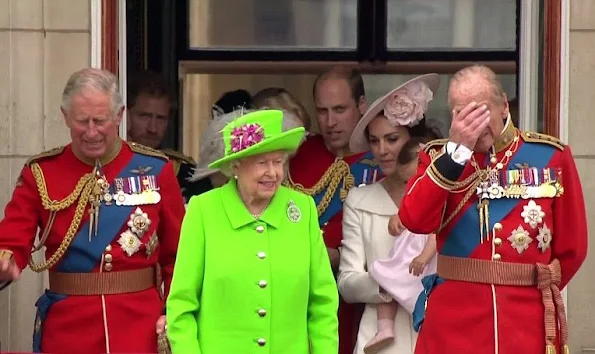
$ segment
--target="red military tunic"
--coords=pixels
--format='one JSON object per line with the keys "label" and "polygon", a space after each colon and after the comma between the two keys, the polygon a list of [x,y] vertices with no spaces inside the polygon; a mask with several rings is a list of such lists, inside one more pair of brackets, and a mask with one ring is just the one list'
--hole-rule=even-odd
{"label": "red military tunic", "polygon": [[[575,274],[586,257],[587,243],[587,227],[585,209],[580,181],[570,149],[554,138],[536,133],[521,133],[509,122],[495,146],[497,162],[501,163],[500,180],[493,192],[501,198],[489,199],[488,229],[484,233],[484,241],[480,241],[480,221],[486,222],[486,217],[479,217],[477,191],[473,190],[468,201],[464,201],[467,191],[456,185],[476,171],[470,160],[465,166],[458,166],[445,151],[446,140],[430,142],[421,153],[417,176],[410,181],[408,193],[403,200],[399,214],[402,224],[413,232],[423,234],[440,230],[437,234],[437,246],[439,254],[454,257],[521,264],[548,264],[557,258],[560,262],[562,278],[558,288],[562,289]],[[544,304],[541,291],[535,286],[494,285],[462,281],[446,280],[425,288],[430,291],[425,316],[416,347],[415,354],[458,353],[545,354]],[[509,198],[503,197],[507,187],[524,183],[528,186],[555,180],[560,175],[564,192],[561,196],[533,194],[530,198],[523,197]],[[496,165],[489,155],[473,152],[473,157],[481,169]]]}
{"label": "red military tunic", "polygon": [[[145,175],[156,173],[153,177],[162,199],[156,204],[138,205],[131,207],[132,213],[139,207],[150,220],[150,224],[140,239],[140,247],[132,255],[128,255],[118,241],[121,234],[130,229],[127,223],[131,214],[130,210],[115,205],[115,213],[120,213],[121,224],[112,225],[115,219],[101,219],[101,213],[108,213],[105,205],[100,206],[99,222],[96,235],[92,235],[92,243],[88,239],[88,232],[81,232],[72,242],[64,256],[48,271],[64,273],[80,273],[86,265],[92,273],[137,270],[160,266],[165,293],[169,291],[184,208],[181,194],[172,165],[165,156],[137,145],[122,143],[112,160],[104,162],[101,169],[110,185],[120,173],[145,169]],[[164,301],[157,286],[142,291],[108,295],[62,295],[48,292],[37,302],[38,312],[33,346],[41,346],[41,351],[49,353],[93,353],[118,352],[157,353],[156,321],[164,310]],[[15,261],[21,269],[26,268],[38,228],[43,232],[50,218],[50,212],[42,206],[41,194],[48,196],[50,200],[61,201],[72,193],[82,176],[93,172],[93,167],[77,158],[69,146],[40,155],[24,167],[12,197],[5,210],[5,217],[0,223],[0,249],[12,252]],[[77,204],[76,199],[69,207],[57,212],[45,243],[47,260],[54,254],[65,237],[74,217]],[[40,167],[47,192],[36,181],[33,173],[35,162]],[[130,166],[137,161],[143,161],[156,168],[146,170],[146,166]],[[89,220],[89,213],[85,211],[78,230]],[[92,248],[101,246],[98,257],[93,257]],[[156,236],[159,240],[155,248],[149,245]],[[114,234],[105,235],[111,227]],[[40,336],[40,342],[36,343],[35,336]],[[105,246],[98,242],[105,239]]]}
{"label": "red military tunic", "polygon": [[[373,161],[370,153],[361,153],[347,156],[342,159],[349,165],[348,169],[337,168],[327,175],[330,179],[322,182],[323,177],[334,164],[337,157],[326,148],[324,141],[320,135],[309,136],[300,148],[297,153],[290,161],[290,181],[295,189],[297,183],[303,187],[298,189],[312,196],[315,200],[319,209],[324,209],[323,213],[319,212],[319,219],[325,242],[327,247],[336,249],[340,247],[342,239],[342,203],[350,188],[365,183],[372,183],[380,179],[380,170]],[[359,304],[347,304],[341,300],[338,313],[339,321],[339,354],[351,354],[355,345],[359,323],[363,307]],[[334,176],[341,179],[336,191],[328,194],[333,196],[328,202],[328,208],[323,208],[326,204],[324,196],[328,190],[329,181]],[[309,190],[320,182],[323,187],[321,191]],[[350,173],[352,177],[342,175]]]}

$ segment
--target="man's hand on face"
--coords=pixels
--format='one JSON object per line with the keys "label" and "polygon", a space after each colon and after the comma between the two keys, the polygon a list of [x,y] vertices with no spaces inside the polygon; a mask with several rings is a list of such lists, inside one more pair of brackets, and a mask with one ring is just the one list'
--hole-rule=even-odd
{"label": "man's hand on face", "polygon": [[490,121],[490,112],[485,104],[477,104],[476,102],[472,102],[459,111],[454,110],[450,130],[449,140],[459,145],[466,146],[469,150],[473,150],[479,138],[484,132]]}

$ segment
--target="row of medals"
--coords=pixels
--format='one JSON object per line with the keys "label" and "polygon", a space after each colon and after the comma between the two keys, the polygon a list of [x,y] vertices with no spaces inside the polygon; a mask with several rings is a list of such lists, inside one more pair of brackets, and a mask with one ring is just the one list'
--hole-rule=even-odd
{"label": "row of medals", "polygon": [[511,184],[502,186],[500,180],[499,180],[497,171],[490,171],[488,180],[481,182],[477,189],[477,194],[481,199],[520,198],[524,199],[539,198],[552,198],[560,196],[563,192],[563,188],[561,184],[558,180],[554,181],[544,182],[537,185]]}
{"label": "row of medals", "polygon": [[[114,200],[117,206],[129,206],[153,204],[159,203],[161,199],[161,195],[156,188],[150,188],[138,193],[133,193],[129,194],[124,192],[124,181],[121,177],[114,180],[115,189],[115,193],[111,195],[110,188],[110,184],[105,179],[105,177],[101,177],[96,179],[97,181],[90,199],[91,203],[97,206],[103,201],[108,205],[111,205]],[[142,183],[147,184],[148,180],[144,179]]]}
{"label": "row of medals", "polygon": [[[91,218],[90,222],[92,226],[89,235],[91,240],[92,228],[97,233],[98,210],[103,200],[109,206],[114,199],[117,205],[157,204],[160,199],[160,194],[155,190],[150,190],[137,194],[127,194],[123,192],[123,181],[120,177],[115,179],[116,193],[112,195],[110,192],[110,184],[106,181],[105,177],[98,174],[93,191],[89,199],[91,205],[89,212]],[[139,250],[142,244],[141,239],[151,223],[147,213],[143,212],[138,206],[127,223],[129,229],[121,233],[118,242],[125,253],[131,256]],[[154,233],[146,244],[146,254],[149,258],[157,246],[158,240],[156,233]]]}
{"label": "row of medals", "polygon": [[[504,167],[504,160],[508,160],[512,155],[518,146],[519,135],[516,135],[513,143],[505,153],[503,161],[498,162],[495,156],[490,157],[490,163],[495,164],[495,168],[488,168],[487,175],[477,188],[476,192],[480,200],[485,199],[516,198],[528,199],[535,198],[552,198],[560,196],[563,192],[563,188],[560,182],[561,172],[556,172],[555,180],[546,180],[536,183],[539,175],[539,169],[535,168],[523,168],[512,171],[503,171],[507,173],[514,173],[516,176],[515,183],[507,183],[503,184],[500,178],[501,171]],[[550,176],[550,169],[542,169],[543,176]],[[534,181],[534,183],[528,184],[522,181]]]}

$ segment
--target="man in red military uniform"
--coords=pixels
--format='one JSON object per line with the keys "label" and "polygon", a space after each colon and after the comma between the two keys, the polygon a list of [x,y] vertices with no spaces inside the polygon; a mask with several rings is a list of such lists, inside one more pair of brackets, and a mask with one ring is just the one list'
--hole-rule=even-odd
{"label": "man in red military uniform", "polygon": [[[425,291],[418,300],[414,319],[421,328],[415,352],[419,354],[450,353],[550,354],[555,353],[568,353],[565,311],[560,292],[575,274],[585,259],[587,247],[587,229],[585,209],[581,186],[570,148],[554,138],[543,134],[519,131],[512,123],[506,96],[494,73],[485,66],[470,66],[454,75],[449,88],[449,102],[454,113],[449,139],[429,143],[421,153],[417,175],[411,182],[398,215],[403,226],[416,233],[430,233],[436,231],[439,257],[437,274],[423,279]],[[389,228],[396,228],[400,221],[394,216]]]}
{"label": "man in red military uniform", "polygon": [[[5,210],[5,217],[0,223],[0,281],[14,281],[28,264],[35,272],[49,270],[49,289],[38,299],[33,344],[33,352],[64,353],[157,352],[157,332],[163,332],[165,325],[164,297],[160,289],[163,280],[166,297],[169,289],[184,210],[183,201],[172,165],[162,153],[133,143],[127,144],[118,137],[118,129],[123,113],[122,101],[118,91],[116,76],[106,71],[95,69],[84,69],[73,74],[64,89],[62,112],[72,140],[67,146],[43,153],[29,160],[24,167],[12,197]],[[29,256],[39,227],[41,240],[34,250],[46,247],[44,263],[35,264]]]}
{"label": "man in red military uniform", "polygon": [[[312,196],[317,203],[320,224],[333,269],[337,270],[339,263],[339,249],[342,238],[342,205],[350,189],[361,184],[372,183],[380,179],[380,170],[369,153],[350,154],[348,147],[351,133],[367,108],[363,79],[357,71],[337,67],[319,76],[314,83],[314,97],[317,113],[317,119],[321,134],[310,136],[290,161],[289,185]],[[347,304],[341,300],[339,308],[339,337],[341,354],[352,354],[355,343],[361,312],[360,304]]]}

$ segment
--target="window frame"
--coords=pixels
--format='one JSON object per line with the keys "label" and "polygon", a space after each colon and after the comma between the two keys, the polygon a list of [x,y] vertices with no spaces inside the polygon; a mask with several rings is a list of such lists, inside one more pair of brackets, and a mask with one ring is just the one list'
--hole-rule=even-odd
{"label": "window frame", "polygon": [[[291,60],[271,61],[266,58],[267,52],[256,52],[255,56],[250,58],[244,57],[242,61],[234,61],[224,60],[226,55],[228,59],[243,52],[235,51],[231,54],[224,54],[220,51],[213,51],[205,57],[190,55],[187,44],[189,39],[187,11],[180,11],[181,2],[176,2],[175,17],[179,22],[175,26],[182,24],[185,29],[183,38],[175,43],[175,50],[179,65],[175,68],[177,76],[181,80],[184,70],[180,71],[180,66],[190,62],[194,63],[194,73],[230,73],[250,70],[256,73],[272,73],[284,70],[291,72],[302,70],[308,72],[319,71],[324,67],[338,64],[355,65],[362,65],[365,73],[407,73],[423,68],[427,72],[448,73],[472,62],[478,62],[490,65],[498,71],[497,66],[510,66],[509,62],[496,61],[497,53],[490,51],[486,61],[478,60],[450,62],[437,58],[429,52],[423,52],[425,61],[413,62],[406,61],[407,57],[400,57],[394,52],[386,57],[394,60],[385,62],[368,60],[360,58],[353,60],[334,60],[325,53],[323,60],[314,60],[305,56],[294,56]],[[543,80],[542,108],[543,112],[545,133],[556,137],[560,137],[561,79],[562,4],[558,2],[544,1],[542,15],[544,19],[541,30],[544,60],[542,72],[539,73]],[[118,23],[118,7],[110,0],[94,0],[101,1],[101,66],[116,73],[120,67],[119,75],[126,75],[126,69],[117,64],[119,59],[118,50],[125,50],[118,42],[118,28],[124,27]],[[518,54],[515,63],[518,81],[517,92],[522,93],[522,77],[519,73],[521,65]],[[517,55],[519,52],[521,36],[517,35]],[[521,18],[521,7],[517,5],[517,18]],[[215,60],[206,60],[209,55]],[[523,97],[519,97],[522,108]],[[189,0],[183,5],[189,7]],[[365,20],[358,18],[358,24]],[[472,59],[483,59],[479,56]]]}
{"label": "window frame", "polygon": [[177,56],[181,61],[235,61],[240,60],[250,62],[270,61],[274,62],[293,61],[327,61],[348,62],[352,61],[361,62],[388,62],[392,61],[407,62],[450,62],[454,61],[481,62],[518,61],[518,43],[520,24],[520,0],[516,0],[517,6],[517,50],[502,50],[466,49],[455,48],[448,50],[441,48],[437,50],[425,49],[394,50],[387,48],[387,20],[388,12],[387,0],[358,0],[357,5],[358,9],[357,13],[356,48],[352,49],[333,49],[303,50],[288,48],[284,48],[276,50],[263,50],[255,48],[245,49],[241,47],[235,48],[191,48],[190,43],[190,21],[188,15],[190,11],[190,0],[186,0],[176,13],[177,37],[179,41]]}
{"label": "window frame", "polygon": [[519,58],[519,46],[521,15],[520,9],[521,5],[521,0],[516,0],[516,45],[514,50],[487,49],[461,48],[454,48],[450,50],[443,48],[436,50],[429,48],[401,49],[397,50],[388,48],[388,0],[376,0],[375,9],[375,18],[371,20],[374,24],[374,33],[371,33],[370,41],[375,42],[374,47],[378,49],[375,56],[384,61],[442,61],[446,62],[455,61],[477,62],[508,61],[513,61],[518,62]]}
{"label": "window frame", "polygon": [[544,55],[542,76],[543,80],[543,100],[544,127],[545,133],[560,138],[560,127],[561,89],[562,33],[562,1],[553,1],[545,0],[543,12],[544,19],[543,30],[543,51]]}
{"label": "window frame", "polygon": [[119,27],[119,20],[120,10],[117,2],[106,0],[101,0],[101,29],[102,33],[101,38],[101,67],[114,73],[119,75],[119,64],[120,60],[119,53],[120,46],[119,35],[121,31]]}

